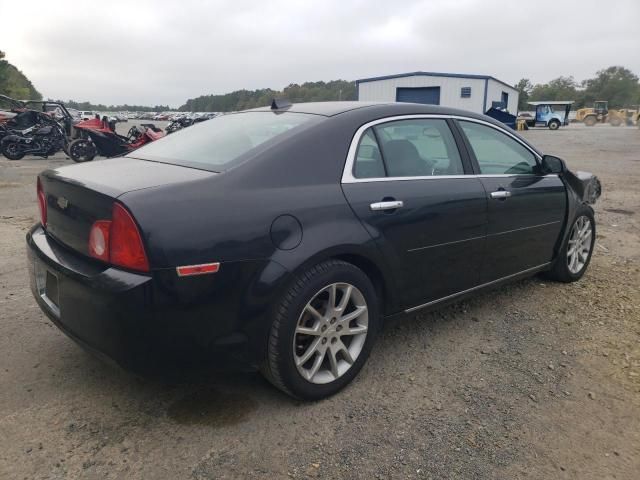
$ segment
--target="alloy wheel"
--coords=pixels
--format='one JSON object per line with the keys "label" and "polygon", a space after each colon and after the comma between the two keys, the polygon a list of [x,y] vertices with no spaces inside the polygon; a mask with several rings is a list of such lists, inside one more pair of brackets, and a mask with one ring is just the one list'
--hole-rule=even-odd
{"label": "alloy wheel", "polygon": [[293,348],[294,362],[298,371],[304,379],[315,384],[324,384],[332,382],[346,373],[356,361],[364,346],[368,330],[368,309],[364,296],[357,287],[347,283],[334,283],[325,287],[314,295],[304,308],[298,320],[293,340]]}
{"label": "alloy wheel", "polygon": [[593,233],[591,223],[588,217],[583,215],[576,220],[573,226],[568,243],[567,256],[567,262],[569,271],[574,275],[579,273],[584,267],[588,261],[591,250],[593,239]]}

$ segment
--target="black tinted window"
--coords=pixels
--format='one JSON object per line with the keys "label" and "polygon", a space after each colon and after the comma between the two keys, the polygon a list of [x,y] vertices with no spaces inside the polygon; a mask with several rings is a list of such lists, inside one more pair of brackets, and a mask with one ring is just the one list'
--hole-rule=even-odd
{"label": "black tinted window", "polygon": [[245,112],[235,114],[223,115],[187,128],[144,146],[132,153],[132,157],[211,170],[217,172],[226,170],[240,161],[255,148],[267,142],[276,142],[307,126],[319,121],[324,117],[299,113]]}

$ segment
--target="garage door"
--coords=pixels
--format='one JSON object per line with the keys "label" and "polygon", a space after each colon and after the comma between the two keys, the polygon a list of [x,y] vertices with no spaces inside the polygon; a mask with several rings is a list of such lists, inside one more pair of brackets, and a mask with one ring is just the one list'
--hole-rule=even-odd
{"label": "garage door", "polygon": [[396,101],[401,102],[406,102],[439,105],[440,103],[440,87],[426,87],[414,88],[398,87],[396,91]]}

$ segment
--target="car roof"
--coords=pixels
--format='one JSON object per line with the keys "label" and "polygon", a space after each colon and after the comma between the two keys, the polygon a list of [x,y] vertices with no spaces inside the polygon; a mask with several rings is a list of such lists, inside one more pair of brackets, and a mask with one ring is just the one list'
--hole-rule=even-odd
{"label": "car roof", "polygon": [[528,104],[536,106],[539,105],[569,105],[574,103],[574,101],[535,101],[531,102],[527,102]]}
{"label": "car roof", "polygon": [[283,108],[275,110],[268,107],[261,107],[245,111],[284,112],[290,112],[320,115],[329,117],[357,110],[371,109],[369,110],[383,111],[389,115],[397,114],[400,115],[409,113],[426,114],[459,115],[474,118],[479,118],[478,114],[468,111],[432,105],[403,102],[372,102],[350,101],[330,101],[324,102],[295,103]]}

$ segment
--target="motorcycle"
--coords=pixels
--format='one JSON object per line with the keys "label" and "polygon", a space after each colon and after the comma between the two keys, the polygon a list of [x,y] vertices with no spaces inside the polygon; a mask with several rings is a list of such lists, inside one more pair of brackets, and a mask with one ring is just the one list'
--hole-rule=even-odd
{"label": "motorcycle", "polygon": [[[46,158],[62,149],[66,151],[67,141],[64,128],[55,120],[48,115],[37,111],[27,110],[13,118],[10,125],[5,125],[6,129],[0,143],[0,150],[5,157],[11,160],[19,160],[28,154]],[[33,125],[22,128],[29,123]]]}
{"label": "motorcycle", "polygon": [[41,121],[39,112],[31,110],[24,111],[19,111],[16,115],[11,118],[9,118],[0,123],[0,141],[6,136],[12,133],[25,135],[30,133]]}
{"label": "motorcycle", "polygon": [[165,132],[151,124],[143,124],[139,127],[135,126],[131,127],[126,137],[115,133],[105,117],[101,120],[97,118],[78,123],[74,127],[88,137],[76,139],[69,144],[68,155],[76,162],[84,162],[93,160],[98,155],[109,157],[122,156],[142,146],[165,136]]}
{"label": "motorcycle", "polygon": [[166,133],[170,134],[182,129],[191,126],[196,122],[192,119],[187,117],[182,117],[184,118],[179,118],[172,121],[170,123],[165,129]]}

